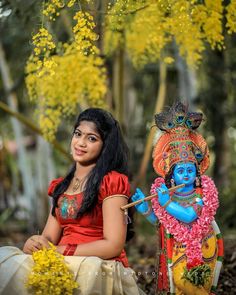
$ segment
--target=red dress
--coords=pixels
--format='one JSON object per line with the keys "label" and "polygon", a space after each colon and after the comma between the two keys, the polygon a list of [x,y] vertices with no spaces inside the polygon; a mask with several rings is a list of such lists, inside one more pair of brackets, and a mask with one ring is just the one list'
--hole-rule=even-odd
{"label": "red dress", "polygon": [[[107,197],[118,194],[130,197],[130,187],[127,176],[112,170],[106,175],[104,177],[99,190],[98,201],[93,211],[93,213],[84,215],[79,220],[76,217],[82,201],[83,193],[75,194],[71,195],[67,194],[63,194],[59,197],[58,204],[58,208],[56,208],[56,217],[62,229],[62,235],[58,244],[60,245],[71,244],[81,244],[103,239],[103,225],[102,206],[103,200]],[[118,257],[114,257],[113,260],[121,261],[125,267],[129,266],[125,250],[123,249],[121,253]],[[57,184],[61,182],[64,178],[59,178],[52,181],[49,186],[48,193],[51,196]]]}

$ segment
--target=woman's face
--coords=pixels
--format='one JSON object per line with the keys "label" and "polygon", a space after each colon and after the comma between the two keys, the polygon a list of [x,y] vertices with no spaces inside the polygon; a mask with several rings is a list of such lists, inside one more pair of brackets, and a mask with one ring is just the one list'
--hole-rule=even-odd
{"label": "woman's face", "polygon": [[188,163],[177,164],[174,169],[172,177],[174,180],[176,185],[183,184],[185,184],[185,186],[193,186],[194,182],[196,178],[196,165],[190,162],[186,162]]}
{"label": "woman's face", "polygon": [[101,137],[96,128],[96,126],[93,122],[87,121],[81,121],[79,125],[76,129],[72,138],[71,145],[71,150],[74,161],[84,166],[90,165],[96,163],[97,160],[101,152],[103,144]]}

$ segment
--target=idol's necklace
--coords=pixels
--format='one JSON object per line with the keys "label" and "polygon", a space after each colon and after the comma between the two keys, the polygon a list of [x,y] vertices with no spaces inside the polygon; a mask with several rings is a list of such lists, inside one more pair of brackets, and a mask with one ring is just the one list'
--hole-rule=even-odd
{"label": "idol's necklace", "polygon": [[193,201],[196,197],[197,195],[195,191],[196,190],[192,190],[192,191],[185,193],[175,192],[172,197],[172,200],[180,202],[189,202]]}

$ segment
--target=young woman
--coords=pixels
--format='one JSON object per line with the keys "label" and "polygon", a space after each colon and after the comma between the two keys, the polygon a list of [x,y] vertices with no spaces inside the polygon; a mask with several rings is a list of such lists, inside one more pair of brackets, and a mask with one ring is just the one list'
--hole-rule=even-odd
{"label": "young woman", "polygon": [[91,108],[86,110],[79,115],[75,125],[71,142],[71,153],[74,161],[74,165],[67,175],[54,180],[50,184],[48,192],[52,199],[52,207],[45,227],[41,235],[34,235],[27,240],[23,248],[24,253],[30,254],[44,247],[49,247],[49,241],[56,246],[58,252],[66,256],[73,256],[73,260],[68,260],[79,284],[79,294],[135,294],[142,294],[136,284],[133,273],[128,266],[128,262],[124,248],[127,232],[127,227],[121,207],[126,204],[130,195],[130,189],[127,164],[128,156],[128,149],[122,137],[119,125],[109,112],[97,108]]}

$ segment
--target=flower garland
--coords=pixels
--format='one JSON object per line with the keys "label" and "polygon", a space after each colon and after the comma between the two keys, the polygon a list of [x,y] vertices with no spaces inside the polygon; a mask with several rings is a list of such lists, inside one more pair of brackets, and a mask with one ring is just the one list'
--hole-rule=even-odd
{"label": "flower garland", "polygon": [[28,288],[29,292],[38,295],[46,294],[51,295],[61,295],[63,294],[72,295],[74,289],[78,288],[78,283],[74,279],[74,275],[69,269],[64,260],[64,256],[57,252],[55,246],[50,243],[50,247],[48,249],[44,248],[41,250],[37,251],[32,254],[32,257],[34,261],[34,265],[26,283],[26,287]]}
{"label": "flower garland", "polygon": [[[180,242],[186,245],[187,269],[189,270],[195,267],[203,265],[203,261],[202,257],[201,246],[202,239],[208,234],[210,228],[209,227],[214,218],[214,216],[219,205],[218,198],[218,193],[213,180],[209,177],[204,174],[201,178],[203,199],[204,205],[201,212],[200,216],[189,226],[179,221],[175,218],[169,214],[168,214],[166,210],[161,207],[157,199],[152,200],[153,209],[155,213],[159,220],[163,225],[174,237],[177,242]],[[155,181],[151,187],[151,193],[154,194],[159,186],[164,183],[164,179],[159,177],[155,179]]]}

